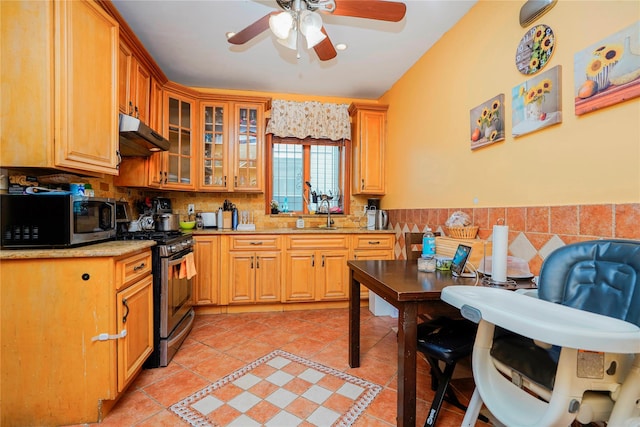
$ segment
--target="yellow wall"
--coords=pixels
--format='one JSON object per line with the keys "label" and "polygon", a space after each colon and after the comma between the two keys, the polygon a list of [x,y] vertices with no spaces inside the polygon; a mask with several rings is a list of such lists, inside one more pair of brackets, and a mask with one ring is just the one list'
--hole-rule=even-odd
{"label": "yellow wall", "polygon": [[[388,104],[387,194],[381,202],[386,209],[406,209],[410,208],[557,205],[640,202],[640,97],[581,116],[574,115],[573,60],[575,53],[640,20],[640,1],[560,1],[536,23],[549,24],[556,36],[556,49],[545,71],[557,65],[561,65],[563,123],[516,138],[511,137],[511,89],[529,79],[517,71],[514,62],[516,47],[527,29],[519,25],[519,11],[524,1],[490,1],[480,0],[469,13],[412,67],[379,101]],[[505,94],[506,140],[473,151],[470,150],[469,121],[470,110],[501,93]]]}

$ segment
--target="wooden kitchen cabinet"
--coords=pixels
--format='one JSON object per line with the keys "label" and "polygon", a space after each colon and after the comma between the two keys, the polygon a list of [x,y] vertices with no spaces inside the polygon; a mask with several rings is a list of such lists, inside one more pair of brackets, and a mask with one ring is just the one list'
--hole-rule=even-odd
{"label": "wooden kitchen cabinet", "polygon": [[[34,259],[3,259],[0,271],[2,324],[1,329],[1,379],[3,391],[0,425],[62,425],[99,422],[120,395],[133,380],[153,348],[153,307],[150,250],[145,249],[120,257],[85,257]],[[4,390],[20,390],[13,393]]]}
{"label": "wooden kitchen cabinet", "polygon": [[264,192],[264,114],[266,99],[257,98],[251,99],[228,97],[215,99],[209,96],[200,101],[200,141],[198,189],[220,192]]}
{"label": "wooden kitchen cabinet", "polygon": [[[362,234],[352,236],[351,248],[353,248],[349,259],[360,260],[394,260],[394,251],[395,237],[391,234]],[[361,298],[368,299],[368,290],[365,286],[361,286]]]}
{"label": "wooden kitchen cabinet", "polygon": [[352,125],[352,160],[353,194],[372,195],[385,195],[385,170],[384,153],[386,141],[386,116],[388,105],[360,104],[355,103],[350,105],[349,109]]}
{"label": "wooden kitchen cabinet", "polygon": [[280,302],[281,274],[281,237],[273,235],[255,236],[247,235],[224,237],[222,252],[227,255],[221,267],[222,274],[228,285],[228,304],[267,303]]}
{"label": "wooden kitchen cabinet", "polygon": [[118,377],[118,392],[124,391],[140,370],[144,362],[153,350],[153,297],[152,276],[149,274],[131,286],[116,294],[117,316],[116,318],[119,332],[126,330],[127,334],[119,340],[117,345]]}
{"label": "wooden kitchen cabinet", "polygon": [[201,107],[201,148],[198,188],[202,190],[227,191],[232,188],[231,169],[231,142],[229,138],[230,131],[229,106],[226,102],[202,102]]}
{"label": "wooden kitchen cabinet", "polygon": [[346,263],[349,256],[349,243],[346,235],[329,235],[321,236],[314,234],[308,235],[294,235],[288,236],[286,246],[283,302],[321,301],[342,300],[348,299],[348,271]]}
{"label": "wooden kitchen cabinet", "polygon": [[170,142],[170,147],[168,151],[160,154],[164,157],[164,162],[159,162],[163,169],[157,173],[158,176],[163,175],[162,187],[166,189],[174,189],[191,190],[195,189],[195,145],[194,133],[196,124],[195,119],[195,99],[179,92],[165,90],[163,107],[164,115],[164,135]]}
{"label": "wooden kitchen cabinet", "polygon": [[0,140],[0,161],[2,167],[28,167],[57,168],[73,172],[117,174],[118,154],[118,71],[119,26],[95,1],[79,1],[25,2],[0,2],[1,49],[5,58],[19,58],[19,60],[3,60],[0,64],[2,95],[0,102],[1,131]]}
{"label": "wooden kitchen cabinet", "polygon": [[194,236],[195,245],[194,250],[195,265],[197,274],[193,278],[193,301],[195,305],[210,305],[219,303],[220,275],[220,236],[212,235],[202,235],[198,236]]}
{"label": "wooden kitchen cabinet", "polygon": [[131,115],[138,118],[145,124],[150,125],[150,105],[151,83],[151,74],[134,55],[131,49],[122,39],[119,44],[119,61],[118,68],[119,72],[118,76],[119,86],[118,99],[119,111],[124,114]]}

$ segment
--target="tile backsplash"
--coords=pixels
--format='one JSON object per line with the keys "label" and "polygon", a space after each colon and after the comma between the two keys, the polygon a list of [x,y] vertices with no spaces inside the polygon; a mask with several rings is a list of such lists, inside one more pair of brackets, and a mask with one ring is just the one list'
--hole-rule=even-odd
{"label": "tile backsplash", "polygon": [[456,211],[462,211],[468,214],[472,220],[472,224],[479,227],[478,238],[491,240],[492,226],[500,219],[504,219],[509,228],[509,254],[523,259],[527,262],[532,273],[537,275],[544,260],[554,249],[567,244],[582,241],[606,238],[612,238],[640,240],[640,203],[614,204],[514,207],[486,208],[397,209],[389,210],[390,226],[396,233],[395,255],[397,259],[405,259],[406,255],[404,241],[404,232],[423,232],[428,226],[446,236],[444,222]]}

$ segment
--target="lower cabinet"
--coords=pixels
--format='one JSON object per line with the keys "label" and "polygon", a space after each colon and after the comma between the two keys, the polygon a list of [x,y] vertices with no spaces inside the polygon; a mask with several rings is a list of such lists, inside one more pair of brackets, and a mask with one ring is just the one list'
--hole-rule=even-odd
{"label": "lower cabinet", "polygon": [[[349,297],[349,269],[346,262],[353,260],[394,259],[395,235],[390,233],[334,234],[298,233],[275,235],[247,234],[221,235],[196,235],[196,277],[194,294],[196,304],[207,305],[244,305],[264,303],[293,303],[347,301]],[[368,299],[368,290],[362,286],[361,298]],[[220,239],[219,251],[215,239]],[[220,275],[216,276],[219,268]]]}
{"label": "lower cabinet", "polygon": [[284,291],[283,302],[321,301],[340,300],[348,299],[348,270],[346,265],[349,255],[348,237],[344,235],[320,236],[316,235],[305,235],[295,236],[288,237],[285,259]]}
{"label": "lower cabinet", "polygon": [[195,305],[207,305],[218,304],[220,300],[220,241],[221,237],[216,235],[201,235],[193,237],[195,241],[194,254],[194,260],[197,274],[193,278],[193,301]]}
{"label": "lower cabinet", "polygon": [[63,425],[98,422],[102,419],[117,397],[133,380],[153,348],[153,334],[151,256],[150,250],[146,249],[131,255],[115,257],[3,259],[0,271],[1,293],[0,306],[2,315],[1,330],[1,370],[2,390],[16,390],[3,394],[0,411],[0,425]]}
{"label": "lower cabinet", "polygon": [[227,278],[228,290],[228,304],[278,303],[281,299],[281,254],[280,247],[281,237],[274,235],[255,236],[247,235],[239,235],[226,238],[222,246],[222,253],[226,254],[227,259],[221,266],[222,277]]}
{"label": "lower cabinet", "polygon": [[[371,234],[365,235],[356,235],[352,237],[352,246],[353,250],[351,258],[355,260],[394,260],[394,248],[395,240],[394,235],[386,234],[379,234],[377,235]],[[368,289],[362,285],[360,294],[362,299],[368,299]]]}
{"label": "lower cabinet", "polygon": [[118,392],[122,392],[139,371],[145,361],[153,349],[153,299],[152,276],[148,275],[133,285],[116,294],[116,300],[118,329],[121,333],[126,330],[126,335],[120,338],[117,345],[118,375]]}

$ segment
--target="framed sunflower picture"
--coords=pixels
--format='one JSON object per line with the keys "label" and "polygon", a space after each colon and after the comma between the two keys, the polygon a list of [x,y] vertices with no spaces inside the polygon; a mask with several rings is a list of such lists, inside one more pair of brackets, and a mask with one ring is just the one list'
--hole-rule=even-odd
{"label": "framed sunflower picture", "polygon": [[504,94],[500,94],[474,108],[470,112],[470,139],[471,149],[473,150],[505,139],[504,124]]}
{"label": "framed sunflower picture", "polygon": [[575,114],[580,115],[640,96],[640,21],[604,39],[575,54],[574,59],[574,76]]}
{"label": "framed sunflower picture", "polygon": [[512,89],[512,136],[518,137],[562,122],[561,93],[561,66],[558,65],[528,80]]}

